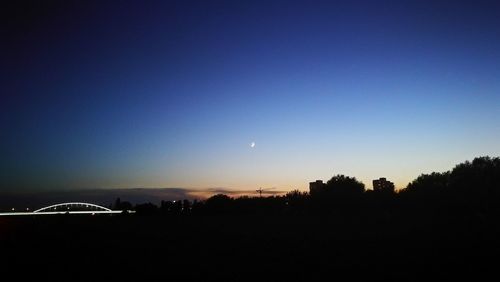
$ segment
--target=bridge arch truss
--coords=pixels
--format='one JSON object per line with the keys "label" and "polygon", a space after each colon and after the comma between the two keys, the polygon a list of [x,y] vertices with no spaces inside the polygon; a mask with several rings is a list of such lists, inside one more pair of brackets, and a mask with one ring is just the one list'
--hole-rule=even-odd
{"label": "bridge arch truss", "polygon": [[54,211],[59,209],[60,208],[66,208],[68,209],[78,207],[85,208],[97,211],[103,211],[110,212],[113,210],[101,206],[89,203],[77,202],[66,202],[68,203],[63,203],[52,205],[38,209],[38,210],[33,211],[33,213],[46,212]]}

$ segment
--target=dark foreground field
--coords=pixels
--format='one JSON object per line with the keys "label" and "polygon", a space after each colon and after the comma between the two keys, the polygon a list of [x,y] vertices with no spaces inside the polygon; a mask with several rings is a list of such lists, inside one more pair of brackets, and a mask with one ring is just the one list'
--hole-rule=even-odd
{"label": "dark foreground field", "polygon": [[29,276],[41,279],[63,279],[67,281],[139,281],[218,280],[235,281],[246,280],[265,281],[352,280],[391,281],[425,281],[431,279],[454,279],[463,278],[478,279],[493,275],[492,281],[498,278],[497,266],[500,259],[500,240],[497,220],[479,216],[448,217],[420,215],[416,217],[398,216],[283,216],[177,216],[173,217],[147,216],[65,216],[0,218],[2,273],[5,277],[13,277],[13,281]]}

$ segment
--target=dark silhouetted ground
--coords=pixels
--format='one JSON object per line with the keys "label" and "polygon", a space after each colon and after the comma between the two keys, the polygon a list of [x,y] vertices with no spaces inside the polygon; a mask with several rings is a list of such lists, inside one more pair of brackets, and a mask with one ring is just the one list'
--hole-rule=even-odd
{"label": "dark silhouetted ground", "polygon": [[243,280],[266,281],[355,280],[386,281],[425,281],[432,279],[484,278],[491,274],[498,276],[496,269],[500,255],[500,225],[497,219],[480,216],[419,215],[413,216],[400,214],[379,216],[372,215],[316,216],[312,215],[236,216],[120,216],[61,216],[0,218],[2,270],[3,275],[13,274],[17,281],[29,275],[41,279],[63,279],[70,281],[174,281],[180,280],[213,281],[239,281]]}

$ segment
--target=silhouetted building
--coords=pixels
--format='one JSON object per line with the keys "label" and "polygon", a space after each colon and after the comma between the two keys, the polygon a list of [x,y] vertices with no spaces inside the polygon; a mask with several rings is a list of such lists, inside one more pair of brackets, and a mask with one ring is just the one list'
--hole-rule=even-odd
{"label": "silhouetted building", "polygon": [[375,191],[394,192],[395,188],[394,183],[386,180],[386,178],[380,178],[377,180],[373,180],[373,190]]}
{"label": "silhouetted building", "polygon": [[325,183],[321,180],[317,180],[314,182],[310,182],[309,185],[310,193],[311,195],[315,194],[319,192],[325,187]]}

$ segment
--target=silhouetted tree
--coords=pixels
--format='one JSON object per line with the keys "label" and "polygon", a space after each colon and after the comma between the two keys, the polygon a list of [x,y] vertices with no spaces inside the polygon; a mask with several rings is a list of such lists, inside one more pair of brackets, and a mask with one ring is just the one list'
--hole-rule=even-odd
{"label": "silhouetted tree", "polygon": [[335,175],[323,186],[318,189],[315,193],[311,195],[312,205],[313,210],[321,213],[329,211],[338,210],[352,211],[358,209],[362,202],[363,195],[365,190],[363,183],[359,182],[356,178],[342,175]]}
{"label": "silhouetted tree", "polygon": [[304,212],[307,207],[307,204],[309,200],[309,193],[305,192],[302,192],[298,190],[294,190],[289,192],[285,195],[285,198],[286,202],[285,203],[289,212],[296,213]]}
{"label": "silhouetted tree", "polygon": [[466,205],[470,207],[482,209],[483,210],[491,208],[499,209],[500,199],[500,158],[478,157],[471,162],[467,161],[456,166],[452,171],[450,175],[449,185],[450,185],[453,198],[457,203]]}
{"label": "silhouetted tree", "polygon": [[351,177],[342,175],[337,175],[328,180],[324,189],[324,193],[329,196],[357,196],[362,195],[365,190],[365,187],[363,183],[358,181],[355,177]]}
{"label": "silhouetted tree", "polygon": [[234,199],[234,205],[235,209],[232,211],[239,214],[253,214],[257,213],[260,205],[260,202],[262,202],[257,200],[259,199],[249,197],[247,196],[244,196]]}
{"label": "silhouetted tree", "polygon": [[207,199],[205,203],[205,210],[209,213],[221,214],[222,213],[227,213],[231,211],[232,205],[233,200],[228,196],[223,194],[217,194]]}
{"label": "silhouetted tree", "polygon": [[402,191],[405,193],[409,193],[416,194],[424,196],[442,195],[447,192],[449,186],[450,172],[438,173],[439,172],[434,172],[430,174],[422,174],[414,180],[407,185],[407,187]]}

